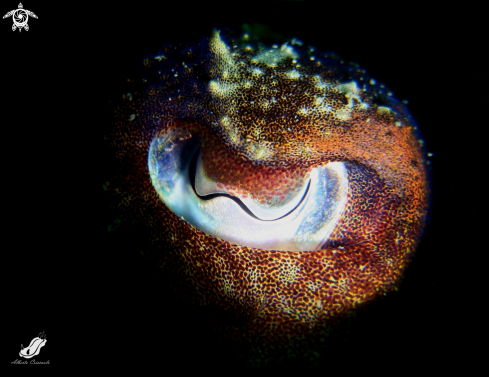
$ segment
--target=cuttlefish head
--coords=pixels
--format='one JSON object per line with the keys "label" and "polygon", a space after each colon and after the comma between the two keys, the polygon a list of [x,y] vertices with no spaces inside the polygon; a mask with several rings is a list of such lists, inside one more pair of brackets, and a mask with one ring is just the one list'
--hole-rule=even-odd
{"label": "cuttlefish head", "polygon": [[234,310],[249,318],[247,334],[262,333],[275,339],[297,330],[297,322],[307,328],[351,309],[395,287],[417,245],[425,221],[428,193],[425,164],[416,127],[406,108],[356,66],[344,64],[336,55],[319,53],[295,40],[282,45],[266,46],[245,36],[226,40],[215,30],[210,38],[194,46],[165,46],[158,55],[143,60],[147,69],[143,88],[127,94],[118,108],[111,144],[120,163],[120,170],[107,185],[127,223],[145,224],[152,247],[165,249],[164,258],[194,282],[196,299]]}

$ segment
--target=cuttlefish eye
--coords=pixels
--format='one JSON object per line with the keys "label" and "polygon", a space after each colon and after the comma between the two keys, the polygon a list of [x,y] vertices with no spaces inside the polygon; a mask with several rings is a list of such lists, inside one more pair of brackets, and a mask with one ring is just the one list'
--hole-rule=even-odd
{"label": "cuttlefish eye", "polygon": [[395,288],[418,244],[425,222],[428,204],[427,174],[421,140],[415,124],[405,106],[393,98],[391,93],[355,65],[346,64],[336,56],[315,51],[295,39],[282,45],[267,46],[245,35],[237,38],[214,31],[211,37],[193,45],[166,46],[158,53],[143,60],[143,77],[121,98],[109,143],[120,166],[106,186],[125,223],[145,230],[143,248],[156,255],[164,267],[171,269],[192,292],[192,300],[231,313],[240,318],[237,334],[244,338],[256,338],[280,341],[307,332],[324,330],[330,321]]}
{"label": "cuttlefish eye", "polygon": [[[162,135],[154,138],[150,146],[148,166],[153,185],[163,201],[176,215],[208,234],[239,245],[263,249],[302,251],[320,249],[334,229],[344,210],[347,201],[348,185],[347,170],[342,162],[332,162],[312,169],[305,174],[301,171],[296,187],[288,185],[287,174],[288,170],[284,168],[283,183],[278,169],[278,177],[272,177],[267,181],[260,180],[258,176],[263,169],[256,165],[250,174],[241,173],[239,163],[230,156],[224,159],[229,168],[239,180],[235,185],[229,184],[229,180],[219,180],[219,175],[225,167],[220,163],[212,176],[206,169],[198,137],[177,128],[169,130]],[[242,184],[246,178],[251,184],[246,186]],[[262,184],[264,190],[258,190]]]}

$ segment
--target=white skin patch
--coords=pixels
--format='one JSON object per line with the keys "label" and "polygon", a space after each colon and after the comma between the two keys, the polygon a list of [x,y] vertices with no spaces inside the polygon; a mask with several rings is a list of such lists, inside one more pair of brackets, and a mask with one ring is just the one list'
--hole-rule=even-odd
{"label": "white skin patch", "polygon": [[256,67],[251,70],[251,71],[253,75],[259,76],[263,75],[263,71],[259,68]]}
{"label": "white skin patch", "polygon": [[279,63],[288,58],[297,58],[298,56],[292,47],[286,43],[278,49],[265,50],[261,52],[257,55],[251,60],[254,63],[263,63],[270,67],[276,67]]}
{"label": "white skin patch", "polygon": [[298,79],[302,76],[301,75],[297,70],[292,70],[288,72],[287,71],[286,76],[290,79]]}
{"label": "white skin patch", "polygon": [[[209,70],[212,78],[208,84],[209,93],[218,101],[221,112],[219,123],[229,142],[244,149],[249,159],[257,161],[267,161],[273,157],[275,150],[273,144],[263,144],[264,138],[260,132],[267,122],[267,116],[259,119],[249,119],[245,122],[253,122],[247,134],[241,134],[246,125],[240,114],[242,107],[237,107],[238,102],[242,104],[244,92],[249,96],[245,103],[251,113],[257,109],[266,113],[275,111],[276,105],[283,106],[295,105],[294,90],[281,92],[276,89],[280,84],[293,79],[310,85],[312,90],[304,92],[303,101],[295,110],[296,114],[289,113],[289,117],[283,120],[290,121],[295,116],[297,122],[299,116],[312,120],[326,116],[332,116],[341,121],[348,121],[355,111],[368,109],[368,105],[362,101],[361,91],[356,81],[334,84],[323,79],[320,74],[306,75],[300,65],[300,57],[292,45],[286,44],[266,49],[248,46],[244,48],[248,53],[247,58],[237,51],[235,46],[228,47],[216,30],[210,39],[211,65]],[[282,63],[290,65],[288,69],[277,68],[277,72],[265,72],[263,66],[276,67]],[[346,101],[338,100],[338,96],[344,96]]]}

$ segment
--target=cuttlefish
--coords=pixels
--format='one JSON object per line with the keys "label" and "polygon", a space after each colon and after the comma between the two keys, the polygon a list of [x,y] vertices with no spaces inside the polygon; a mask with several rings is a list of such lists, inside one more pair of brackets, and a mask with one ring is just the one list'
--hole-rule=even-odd
{"label": "cuttlefish", "polygon": [[125,94],[117,107],[109,145],[118,161],[118,169],[105,186],[127,226],[137,225],[147,233],[146,249],[152,249],[189,290],[191,300],[227,313],[242,320],[231,325],[235,329],[246,328],[246,336],[275,340],[285,339],[301,334],[342,315],[396,288],[419,242],[426,220],[429,187],[422,143],[416,124],[403,103],[394,99],[388,89],[377,83],[355,64],[347,64],[334,54],[319,52],[295,39],[281,45],[268,46],[246,34],[236,37],[214,30],[211,36],[197,43],[163,47],[159,53],[143,59],[143,75],[133,91]]}

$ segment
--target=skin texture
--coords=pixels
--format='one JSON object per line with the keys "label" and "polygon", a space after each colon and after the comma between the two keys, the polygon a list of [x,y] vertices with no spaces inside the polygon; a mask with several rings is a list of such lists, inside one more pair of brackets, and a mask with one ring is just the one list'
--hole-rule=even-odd
{"label": "skin texture", "polygon": [[[106,184],[112,203],[125,225],[138,227],[143,235],[138,247],[146,253],[156,255],[161,266],[174,274],[176,284],[191,301],[225,314],[219,325],[228,336],[274,344],[281,344],[323,331],[331,323],[365,303],[395,288],[417,246],[425,221],[428,199],[427,174],[421,146],[414,123],[403,105],[389,96],[388,91],[369,77],[359,68],[344,63],[334,55],[317,52],[295,40],[283,46],[264,46],[245,35],[241,37],[224,36],[215,30],[211,37],[193,45],[165,46],[159,54],[145,59],[143,79],[133,84],[133,90],[122,98],[115,111],[115,121],[107,142],[117,161],[116,171]],[[251,195],[260,200],[271,202],[299,186],[309,170],[317,166],[337,161],[345,163],[349,181],[348,200],[343,214],[330,237],[318,251],[283,251],[265,250],[236,245],[202,232],[169,210],[153,187],[148,170],[148,149],[153,138],[175,128],[199,136],[206,169],[211,177],[238,195]]]}

